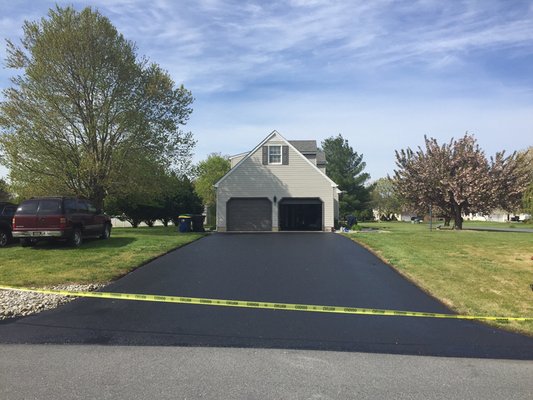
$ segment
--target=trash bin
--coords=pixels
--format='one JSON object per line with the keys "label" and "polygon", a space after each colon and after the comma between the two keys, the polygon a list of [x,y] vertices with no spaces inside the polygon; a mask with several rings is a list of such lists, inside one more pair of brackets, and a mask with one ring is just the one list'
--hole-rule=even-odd
{"label": "trash bin", "polygon": [[203,215],[191,215],[192,227],[192,231],[195,232],[203,232],[205,231],[204,226],[204,222],[205,216]]}
{"label": "trash bin", "polygon": [[191,217],[187,215],[181,215],[178,217],[179,223],[178,228],[179,232],[183,233],[192,231],[191,230]]}

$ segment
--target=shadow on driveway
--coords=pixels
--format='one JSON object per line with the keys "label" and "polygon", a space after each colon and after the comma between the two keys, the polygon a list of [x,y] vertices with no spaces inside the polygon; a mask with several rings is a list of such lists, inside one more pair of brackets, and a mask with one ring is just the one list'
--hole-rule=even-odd
{"label": "shadow on driveway", "polygon": [[96,238],[84,238],[82,245],[78,248],[73,247],[66,241],[42,241],[33,246],[27,247],[27,250],[43,251],[46,250],[76,250],[104,248],[120,248],[128,245],[137,240],[136,238],[112,237],[108,239],[104,240]]}

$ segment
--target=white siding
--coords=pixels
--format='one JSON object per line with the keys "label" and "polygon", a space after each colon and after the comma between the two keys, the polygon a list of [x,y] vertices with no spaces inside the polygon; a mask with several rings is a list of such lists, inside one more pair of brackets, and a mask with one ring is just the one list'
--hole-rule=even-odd
{"label": "white siding", "polygon": [[233,168],[249,153],[244,153],[230,157],[230,160],[231,168]]}
{"label": "white siding", "polygon": [[[262,151],[260,147],[219,183],[217,191],[217,226],[220,231],[224,231],[226,227],[226,203],[232,197],[266,197],[273,201],[275,195],[277,201],[273,205],[273,213],[272,217],[274,230],[279,226],[278,219],[278,203],[282,198],[295,197],[320,198],[323,202],[323,214],[324,230],[330,230],[334,225],[334,217],[336,216],[335,201],[338,201],[338,195],[330,180],[323,174],[309,163],[301,154],[289,146],[289,165],[262,165]],[[263,145],[287,145],[284,140],[276,134]]]}

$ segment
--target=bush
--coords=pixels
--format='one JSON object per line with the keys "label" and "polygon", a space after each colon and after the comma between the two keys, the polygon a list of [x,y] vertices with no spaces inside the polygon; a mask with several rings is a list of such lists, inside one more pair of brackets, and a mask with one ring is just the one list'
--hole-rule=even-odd
{"label": "bush", "polygon": [[367,209],[363,210],[358,210],[354,212],[354,215],[357,219],[359,221],[367,222],[375,220],[373,212],[371,209]]}
{"label": "bush", "polygon": [[360,225],[356,224],[355,224],[349,229],[352,231],[361,231],[361,229],[362,229]]}

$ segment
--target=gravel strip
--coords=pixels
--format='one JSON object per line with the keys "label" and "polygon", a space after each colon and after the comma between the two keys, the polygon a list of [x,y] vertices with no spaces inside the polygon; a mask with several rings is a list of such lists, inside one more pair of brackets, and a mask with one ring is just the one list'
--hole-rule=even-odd
{"label": "gravel strip", "polygon": [[[35,314],[45,310],[53,309],[61,305],[70,302],[76,298],[64,296],[7,290],[0,290],[0,320],[17,317]],[[104,284],[91,284],[87,285],[75,284],[66,284],[44,288],[48,289],[74,291],[93,291],[101,288],[105,286]]]}

